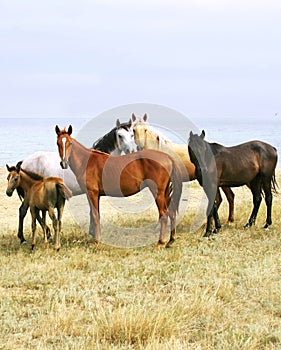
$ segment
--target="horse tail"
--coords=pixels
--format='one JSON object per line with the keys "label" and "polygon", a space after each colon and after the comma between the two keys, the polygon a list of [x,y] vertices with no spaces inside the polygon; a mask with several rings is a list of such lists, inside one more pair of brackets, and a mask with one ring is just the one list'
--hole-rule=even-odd
{"label": "horse tail", "polygon": [[72,192],[63,182],[60,182],[56,183],[57,190],[59,195],[63,197],[65,199],[69,200],[72,196]]}
{"label": "horse tail", "polygon": [[278,193],[278,190],[277,190],[279,186],[278,185],[275,174],[275,173],[274,171],[271,181],[271,187],[272,191],[276,194]]}
{"label": "horse tail", "polygon": [[179,167],[176,161],[172,159],[173,168],[172,166],[171,181],[169,187],[171,201],[170,203],[171,209],[175,212],[179,210],[179,205],[182,192],[182,185],[181,172]]}

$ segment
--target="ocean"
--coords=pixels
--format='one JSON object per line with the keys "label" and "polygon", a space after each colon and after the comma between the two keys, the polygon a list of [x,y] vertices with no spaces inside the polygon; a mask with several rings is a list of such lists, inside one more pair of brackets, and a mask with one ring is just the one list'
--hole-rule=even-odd
{"label": "ocean", "polygon": [[[88,117],[81,117],[79,118],[0,118],[0,138],[1,142],[0,151],[0,167],[3,168],[5,164],[14,165],[36,151],[57,151],[55,128],[56,123],[61,128],[71,124],[73,127],[73,135],[88,147],[92,146],[93,142],[110,130],[114,125],[116,118],[111,120],[107,119],[104,124],[101,119],[96,120]],[[278,154],[281,154],[281,116],[276,115],[266,118],[193,118],[189,118],[194,125],[200,132],[203,128],[206,133],[206,140],[223,144],[227,146],[231,146],[251,140],[261,140],[269,143],[278,149]],[[166,117],[165,127],[161,131],[174,142],[182,143],[187,141],[189,130],[187,125],[178,125],[174,123],[172,118]],[[120,118],[120,122],[129,121],[130,115],[126,118]],[[170,133],[167,126],[172,124]],[[278,166],[279,168],[281,163],[279,158]],[[161,124],[158,119],[157,125]]]}

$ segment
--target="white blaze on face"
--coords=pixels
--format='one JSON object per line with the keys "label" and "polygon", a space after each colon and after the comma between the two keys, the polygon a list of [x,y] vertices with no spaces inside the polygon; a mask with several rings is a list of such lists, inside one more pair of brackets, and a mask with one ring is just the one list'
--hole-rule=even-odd
{"label": "white blaze on face", "polygon": [[66,144],[66,137],[64,137],[62,138],[63,148],[63,159],[65,159],[66,151],[66,146],[65,148]]}

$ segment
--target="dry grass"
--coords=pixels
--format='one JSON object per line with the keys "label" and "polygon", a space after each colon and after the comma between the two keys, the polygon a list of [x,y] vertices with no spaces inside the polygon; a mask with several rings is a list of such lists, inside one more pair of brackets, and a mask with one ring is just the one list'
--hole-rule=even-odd
{"label": "dry grass", "polygon": [[[1,317],[0,340],[0,349],[178,349],[281,349],[281,307],[280,298],[281,252],[280,248],[281,202],[279,195],[274,198],[273,227],[267,231],[261,229],[265,215],[264,204],[261,210],[256,227],[243,231],[243,225],[248,217],[251,206],[251,200],[248,190],[240,189],[237,193],[235,225],[225,226],[215,240],[202,240],[204,227],[191,234],[187,229],[190,225],[190,213],[186,213],[178,228],[178,237],[172,249],[155,250],[153,245],[136,249],[119,249],[102,245],[96,246],[65,216],[61,250],[58,254],[51,246],[45,250],[42,243],[42,235],[38,234],[38,245],[34,252],[30,253],[30,245],[20,246],[16,237],[17,215],[15,207],[13,221],[8,223],[7,213],[12,205],[1,190],[0,265],[0,313]],[[222,222],[227,219],[227,205],[220,210]],[[1,186],[4,190],[5,179],[3,171]],[[197,185],[192,185],[192,191],[200,191]],[[29,237],[30,227],[26,226],[25,233]],[[16,198],[13,203],[19,204]]]}

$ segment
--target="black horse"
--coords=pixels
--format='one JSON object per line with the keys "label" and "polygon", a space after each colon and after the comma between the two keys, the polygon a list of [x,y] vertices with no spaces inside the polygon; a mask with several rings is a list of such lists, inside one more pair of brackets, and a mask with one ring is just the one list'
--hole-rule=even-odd
{"label": "black horse", "polygon": [[190,133],[188,148],[191,160],[194,164],[196,168],[196,175],[208,198],[207,219],[207,225],[204,237],[209,237],[211,233],[211,221],[213,216],[215,223],[215,233],[222,227],[219,220],[215,198],[219,187],[236,187],[246,185],[250,188],[253,196],[253,209],[248,222],[244,227],[251,227],[255,222],[262,198],[262,192],[264,193],[267,210],[267,216],[264,228],[268,228],[272,223],[272,190],[276,191],[276,187],[275,170],[277,162],[277,151],[273,146],[261,141],[251,141],[232,147],[228,147],[215,143],[209,143],[204,140],[205,134],[204,129],[200,136],[191,132]]}

